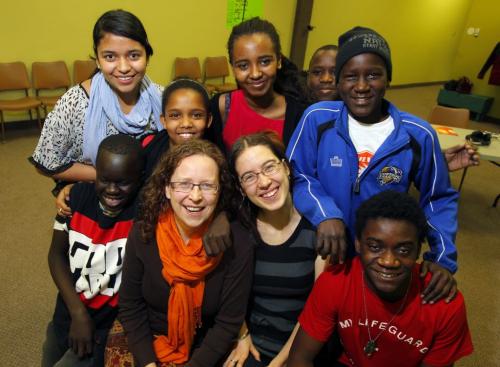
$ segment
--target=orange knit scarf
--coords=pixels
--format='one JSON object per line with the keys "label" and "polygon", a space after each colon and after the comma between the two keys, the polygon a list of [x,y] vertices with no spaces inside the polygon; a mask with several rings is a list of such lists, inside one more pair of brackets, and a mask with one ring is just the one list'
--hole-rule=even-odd
{"label": "orange knit scarf", "polygon": [[156,237],[158,245],[160,258],[163,266],[162,275],[171,287],[168,305],[168,326],[167,335],[159,335],[154,341],[154,347],[158,360],[162,362],[172,362],[176,364],[186,363],[189,358],[189,354],[193,341],[196,327],[201,327],[201,312],[205,283],[205,276],[213,270],[219,263],[221,256],[213,258],[207,257],[202,244],[202,236],[208,227],[208,223],[204,224],[190,240],[186,246],[176,224],[173,211],[170,209],[160,216],[156,230]]}

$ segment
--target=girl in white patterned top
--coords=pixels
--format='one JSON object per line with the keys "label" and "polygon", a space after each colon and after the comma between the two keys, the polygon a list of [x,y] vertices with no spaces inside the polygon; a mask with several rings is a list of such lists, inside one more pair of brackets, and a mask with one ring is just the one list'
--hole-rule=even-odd
{"label": "girl in white patterned top", "polygon": [[93,32],[93,39],[97,70],[93,77],[70,89],[63,95],[47,118],[38,144],[30,160],[40,173],[51,177],[60,182],[95,181],[95,161],[98,144],[107,136],[119,133],[124,133],[138,138],[146,134],[163,128],[159,120],[161,109],[161,87],[151,82],[145,74],[148,61],[153,52],[143,25],[135,15],[123,10],[113,10],[105,13],[97,20]]}

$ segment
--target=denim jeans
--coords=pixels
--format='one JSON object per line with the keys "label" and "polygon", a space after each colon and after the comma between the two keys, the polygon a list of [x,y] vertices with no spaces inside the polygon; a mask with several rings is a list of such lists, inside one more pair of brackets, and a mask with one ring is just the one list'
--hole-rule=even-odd
{"label": "denim jeans", "polygon": [[101,344],[94,343],[93,346],[92,355],[80,359],[67,345],[67,340],[62,346],[61,339],[57,336],[55,325],[51,322],[47,325],[46,338],[42,350],[42,358],[41,367],[84,367],[103,366],[104,360],[104,351],[106,340],[108,330],[96,330],[96,333],[100,335]]}

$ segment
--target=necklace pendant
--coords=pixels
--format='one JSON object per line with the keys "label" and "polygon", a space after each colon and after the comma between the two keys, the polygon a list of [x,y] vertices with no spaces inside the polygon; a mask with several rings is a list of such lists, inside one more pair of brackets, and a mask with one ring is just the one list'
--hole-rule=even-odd
{"label": "necklace pendant", "polygon": [[369,340],[365,346],[363,350],[367,357],[371,357],[373,354],[374,353],[378,351],[378,349],[377,344],[375,340]]}

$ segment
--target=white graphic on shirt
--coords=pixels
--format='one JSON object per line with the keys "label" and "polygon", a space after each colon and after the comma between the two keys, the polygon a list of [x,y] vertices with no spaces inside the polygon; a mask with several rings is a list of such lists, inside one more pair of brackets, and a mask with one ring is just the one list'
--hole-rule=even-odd
{"label": "white graphic on shirt", "polygon": [[[407,333],[401,330],[399,330],[397,326],[393,325],[388,326],[388,322],[381,322],[378,320],[359,319],[357,325],[354,325],[365,329],[368,325],[372,330],[386,330],[386,335],[390,335],[400,341],[408,344],[417,348],[420,353],[424,354],[428,352],[429,348],[428,346],[425,346],[423,341],[415,337],[407,335]],[[351,318],[339,321],[340,328],[344,329],[353,327],[353,322]]]}
{"label": "white graphic on shirt", "polygon": [[77,293],[82,293],[86,299],[91,299],[98,294],[100,294],[111,297],[118,292],[121,283],[122,275],[121,271],[125,252],[126,237],[103,244],[99,244],[91,243],[92,239],[81,233],[70,231],[69,238],[69,250],[70,268],[71,272],[79,276],[76,282],[75,287]]}

